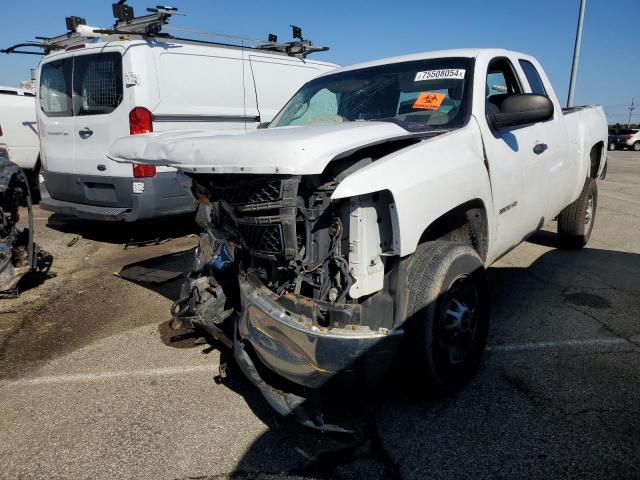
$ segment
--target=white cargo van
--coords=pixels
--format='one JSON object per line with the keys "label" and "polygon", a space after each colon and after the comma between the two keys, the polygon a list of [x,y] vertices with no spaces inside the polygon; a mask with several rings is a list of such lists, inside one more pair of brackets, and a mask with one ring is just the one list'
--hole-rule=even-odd
{"label": "white cargo van", "polygon": [[[223,133],[243,133],[271,120],[289,98],[309,79],[337,67],[333,64],[306,59],[307,53],[325,49],[314,47],[297,32],[300,41],[281,44],[271,41],[253,47],[175,38],[158,32],[176,10],[157,7],[150,16],[135,18],[122,16],[111,31],[89,27],[78,17],[67,17],[68,34],[44,41],[45,56],[39,65],[37,77],[38,89],[37,119],[40,133],[42,170],[46,188],[42,188],[42,209],[89,219],[131,221],[194,211],[195,203],[189,191],[179,183],[173,168],[118,163],[105,156],[113,141],[121,136],[172,130],[208,130]],[[125,29],[135,30],[123,35]]]}
{"label": "white cargo van", "polygon": [[19,88],[0,86],[0,143],[5,144],[9,155],[9,159],[23,169],[27,175],[32,187],[38,185],[39,156],[40,148],[36,120],[35,94]]}

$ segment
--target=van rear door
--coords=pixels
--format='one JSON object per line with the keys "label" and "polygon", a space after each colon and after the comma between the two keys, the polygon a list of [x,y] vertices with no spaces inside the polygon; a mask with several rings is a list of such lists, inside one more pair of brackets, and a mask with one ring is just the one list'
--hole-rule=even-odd
{"label": "van rear door", "polygon": [[77,52],[74,58],[73,81],[75,122],[74,131],[75,144],[74,167],[76,175],[96,175],[108,177],[132,177],[132,165],[119,163],[108,159],[105,155],[114,139],[128,135],[129,129],[128,110],[124,101],[123,74],[123,59],[120,48],[97,52]]}
{"label": "van rear door", "polygon": [[41,161],[45,170],[64,174],[74,174],[74,123],[72,93],[73,54],[62,58],[54,59],[42,64],[40,69],[39,108],[37,108],[41,148]]}

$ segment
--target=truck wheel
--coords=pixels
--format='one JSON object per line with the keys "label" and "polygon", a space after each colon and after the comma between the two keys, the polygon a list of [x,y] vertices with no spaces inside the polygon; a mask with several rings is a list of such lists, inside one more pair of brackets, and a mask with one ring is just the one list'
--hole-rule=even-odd
{"label": "truck wheel", "polygon": [[635,151],[640,151],[640,141],[637,141],[632,145],[632,149]]}
{"label": "truck wheel", "polygon": [[410,375],[419,382],[417,386],[438,393],[452,392],[464,385],[473,375],[478,368],[486,342],[489,325],[490,298],[486,274],[483,263],[475,251],[471,247],[451,242],[438,241],[425,243],[419,246],[409,264],[409,290],[406,327],[407,339],[411,352],[411,372],[419,371],[419,376]]}
{"label": "truck wheel", "polygon": [[559,215],[557,225],[562,245],[568,248],[577,249],[584,247],[589,240],[594,225],[597,207],[597,185],[595,179],[589,177],[586,180],[579,198],[571,204],[563,209]]}

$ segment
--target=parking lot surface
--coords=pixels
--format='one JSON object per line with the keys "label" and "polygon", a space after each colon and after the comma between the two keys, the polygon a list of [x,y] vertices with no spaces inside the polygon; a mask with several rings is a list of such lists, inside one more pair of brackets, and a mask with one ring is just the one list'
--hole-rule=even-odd
{"label": "parking lot surface", "polygon": [[[0,478],[262,478],[618,478],[640,478],[640,155],[635,152],[610,152],[607,179],[599,181],[599,201],[595,226],[588,248],[580,251],[557,250],[554,222],[492,266],[489,272],[493,290],[492,323],[488,350],[478,375],[463,391],[448,398],[430,399],[391,386],[345,401],[344,410],[360,426],[354,436],[337,437],[303,429],[282,419],[270,409],[257,390],[233,367],[224,383],[214,382],[220,357],[219,349],[187,335],[179,338],[167,328],[168,312],[182,279],[155,286],[133,283],[115,275],[126,265],[138,262],[174,271],[188,271],[197,231],[187,218],[143,226],[102,225],[55,217],[36,209],[36,240],[55,255],[51,277],[33,279],[19,299],[0,299]],[[124,247],[130,241],[151,241],[149,245]]]}

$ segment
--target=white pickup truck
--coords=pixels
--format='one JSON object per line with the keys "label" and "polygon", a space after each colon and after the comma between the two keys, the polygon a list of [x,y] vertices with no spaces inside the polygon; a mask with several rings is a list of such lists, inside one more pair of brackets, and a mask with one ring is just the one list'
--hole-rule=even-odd
{"label": "white pickup truck", "polygon": [[123,138],[112,145],[109,156],[117,160],[175,166],[191,178],[194,195],[212,209],[212,219],[200,241],[194,269],[173,309],[174,316],[204,327],[232,348],[240,367],[280,413],[296,413],[309,427],[326,428],[320,416],[302,414],[305,395],[345,378],[380,378],[399,349],[412,353],[411,370],[415,380],[439,391],[452,391],[464,384],[477,369],[488,335],[490,302],[485,268],[555,217],[563,244],[574,249],[586,245],[593,227],[597,204],[597,181],[606,163],[607,122],[600,106],[562,109],[544,71],[532,56],[496,48],[422,53],[365,63],[325,73],[304,85],[266,128],[238,136],[215,136],[200,132],[163,133]]}

